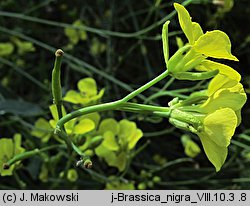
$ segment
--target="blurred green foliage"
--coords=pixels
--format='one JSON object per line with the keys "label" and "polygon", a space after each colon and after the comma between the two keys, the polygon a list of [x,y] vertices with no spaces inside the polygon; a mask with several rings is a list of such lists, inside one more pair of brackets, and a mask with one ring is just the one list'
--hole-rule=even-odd
{"label": "blurred green foliage", "polygon": [[[173,9],[173,1],[150,0],[136,1],[129,0],[121,1],[59,1],[50,0],[42,1],[21,1],[7,0],[0,2],[0,29],[1,33],[0,42],[0,159],[1,165],[15,154],[60,143],[53,131],[58,118],[53,108],[50,87],[50,81],[55,49],[64,48],[66,52],[63,64],[62,79],[65,113],[84,106],[96,104],[101,101],[106,102],[117,99],[151,79],[165,68],[160,35],[163,22],[168,19],[172,22],[169,27],[170,35],[169,44],[173,51],[182,44],[180,37],[184,36],[179,30],[178,21]],[[0,168],[1,176],[0,189],[152,189],[249,189],[250,144],[250,123],[248,119],[250,111],[248,103],[242,111],[242,123],[232,141],[229,151],[229,156],[223,169],[217,175],[203,153],[199,151],[200,144],[196,137],[190,134],[187,142],[181,140],[185,132],[175,130],[166,120],[121,112],[107,112],[85,116],[69,122],[65,127],[73,141],[88,155],[92,157],[93,167],[90,171],[81,167],[73,168],[78,158],[75,154],[70,156],[64,147],[48,150],[12,166],[7,171]],[[229,62],[242,76],[244,87],[250,89],[250,73],[248,69],[250,63],[249,32],[246,26],[250,21],[249,0],[230,1],[192,0],[187,7],[195,21],[201,24],[204,30],[220,29],[229,34],[233,47],[233,52],[240,61],[236,63]],[[157,105],[165,105],[172,99],[170,91],[181,98],[186,98],[190,93],[206,87],[207,81],[198,85],[183,81],[174,81],[169,78],[147,91],[148,100],[143,94],[133,101],[148,102]],[[105,153],[105,148],[109,148],[113,152]],[[159,98],[152,98],[156,93]]]}

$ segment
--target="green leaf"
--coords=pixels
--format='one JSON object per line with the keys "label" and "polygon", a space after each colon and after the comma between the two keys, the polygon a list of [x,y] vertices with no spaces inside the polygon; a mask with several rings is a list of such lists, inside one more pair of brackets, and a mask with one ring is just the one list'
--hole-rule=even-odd
{"label": "green leaf", "polygon": [[84,119],[80,120],[78,124],[75,125],[74,129],[74,133],[77,134],[84,134],[93,130],[94,128],[95,130],[95,124],[92,120],[88,119]]}
{"label": "green leaf", "polygon": [[85,78],[78,81],[78,85],[77,83],[78,88],[83,95],[89,97],[97,95],[97,88],[96,81],[92,78]]}
{"label": "green leaf", "polygon": [[3,115],[7,113],[11,113],[16,115],[25,116],[34,116],[41,115],[43,112],[41,108],[35,104],[25,101],[14,100],[10,99],[7,99],[0,101],[0,115]]}
{"label": "green leaf", "polygon": [[12,43],[6,42],[8,43],[0,43],[0,56],[8,56],[12,54],[14,50],[14,47]]}

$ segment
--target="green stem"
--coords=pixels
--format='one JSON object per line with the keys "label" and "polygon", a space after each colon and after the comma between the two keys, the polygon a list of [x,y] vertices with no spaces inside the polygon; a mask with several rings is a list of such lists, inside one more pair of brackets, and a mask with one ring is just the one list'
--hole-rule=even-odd
{"label": "green stem", "polygon": [[120,101],[125,102],[127,102],[136,96],[152,86],[163,79],[169,74],[168,70],[165,71],[161,74],[152,80],[147,83],[136,90],[132,92],[126,96]]}
{"label": "green stem", "polygon": [[70,113],[60,119],[59,120],[57,124],[57,128],[55,132],[59,135],[61,136],[62,133],[61,128],[62,130],[64,124],[72,119],[76,118],[76,117],[84,115],[95,112],[98,112],[110,110],[115,110],[121,108],[125,106],[133,108],[136,105],[136,109],[142,110],[159,111],[161,112],[168,111],[168,109],[161,107],[152,106],[146,105],[132,104],[134,103],[128,103],[126,102],[130,100],[136,96],[152,86],[163,79],[168,75],[168,71],[167,70],[152,80],[136,90],[132,92],[120,100],[108,103],[101,104],[83,108],[80,109]]}
{"label": "green stem", "polygon": [[160,97],[167,96],[178,97],[184,99],[185,99],[189,96],[185,95],[184,95],[170,91],[162,91],[155,93],[147,98],[144,103],[146,104],[147,103],[151,101]]}
{"label": "green stem", "polygon": [[169,107],[154,106],[152,105],[140,104],[127,102],[125,103],[124,103],[122,107],[121,107],[118,109],[122,108],[120,109],[125,108],[132,108],[144,111],[149,111],[154,112],[156,111],[169,113],[170,110]]}
{"label": "green stem", "polygon": [[59,135],[61,135],[61,128],[62,128],[64,124],[73,119],[79,116],[80,116],[95,112],[99,112],[109,110],[114,110],[119,107],[122,103],[120,99],[119,101],[118,101],[107,103],[91,106],[79,109],[68,114],[61,118],[57,123],[57,129],[54,131]]}
{"label": "green stem", "polygon": [[30,151],[24,152],[15,156],[6,163],[5,162],[4,166],[6,169],[10,167],[12,165],[19,161],[26,159],[39,154],[43,152],[57,148],[66,147],[63,145],[53,145],[40,149],[35,149]]}

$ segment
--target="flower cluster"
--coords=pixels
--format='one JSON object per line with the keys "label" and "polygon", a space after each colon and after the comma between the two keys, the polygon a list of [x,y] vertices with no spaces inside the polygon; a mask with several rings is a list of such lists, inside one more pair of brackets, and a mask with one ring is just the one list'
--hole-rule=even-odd
{"label": "flower cluster", "polygon": [[9,167],[5,168],[4,169],[4,164],[10,159],[14,157],[16,155],[18,155],[24,152],[25,150],[26,149],[21,146],[21,141],[22,139],[21,134],[17,134],[19,133],[15,134],[13,138],[1,138],[0,141],[1,148],[0,153],[0,166],[1,164],[0,171],[0,176],[10,176],[12,175],[15,168],[20,162],[21,161],[17,162]]}
{"label": "flower cluster", "polygon": [[[241,78],[240,74],[232,68],[226,65],[209,60],[207,60],[208,57],[238,61],[236,57],[231,54],[231,44],[229,38],[224,32],[217,30],[207,32],[204,34],[199,24],[191,21],[188,11],[182,5],[175,3],[174,6],[177,11],[180,25],[184,33],[188,40],[188,43],[177,51],[169,60],[165,59],[169,71],[171,75],[178,79],[196,80],[205,79],[213,77],[209,84],[208,88],[205,92],[193,94],[187,99],[171,105],[170,123],[179,128],[190,131],[198,135],[200,139],[205,152],[209,160],[215,167],[217,172],[220,170],[226,159],[231,138],[234,134],[236,127],[241,123],[241,109],[245,103],[247,98],[242,85],[240,82]],[[193,68],[196,72],[190,72]]]}
{"label": "flower cluster", "polygon": [[102,121],[99,127],[98,133],[103,137],[103,142],[95,149],[95,153],[100,157],[104,158],[104,159],[108,164],[110,166],[116,167],[120,171],[124,171],[128,162],[132,155],[131,151],[135,146],[139,140],[143,135],[142,130],[138,129],[135,123],[131,121],[124,119],[118,122],[113,119],[109,118]]}

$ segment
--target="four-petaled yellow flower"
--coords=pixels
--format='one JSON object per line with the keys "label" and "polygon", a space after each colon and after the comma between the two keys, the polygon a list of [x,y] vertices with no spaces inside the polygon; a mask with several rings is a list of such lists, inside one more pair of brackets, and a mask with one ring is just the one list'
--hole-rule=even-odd
{"label": "four-petaled yellow flower", "polygon": [[243,106],[246,102],[247,98],[243,88],[242,84],[235,80],[229,78],[225,75],[218,74],[217,76],[213,78],[208,87],[207,93],[208,99],[202,104],[198,106],[197,112],[199,112],[198,117],[202,120],[203,124],[203,129],[197,133],[201,140],[204,149],[207,156],[210,161],[215,167],[218,172],[224,163],[227,156],[227,148],[234,133],[236,128],[240,123],[241,119],[240,115],[240,111]]}
{"label": "four-petaled yellow flower", "polygon": [[210,162],[213,164],[217,171],[219,171],[224,163],[226,159],[228,151],[227,147],[229,146],[232,137],[235,131],[237,124],[237,117],[235,113],[232,109],[228,108],[224,108],[215,111],[211,113],[207,114],[203,120],[203,129],[199,132],[197,134],[200,138],[202,145],[207,156]]}
{"label": "four-petaled yellow flower", "polygon": [[241,83],[239,83],[239,81],[230,78],[225,75],[218,74],[215,78],[212,79],[208,87],[207,95],[209,97],[205,103],[201,105],[200,109],[204,112],[210,112],[223,108],[229,108],[233,110],[236,114],[237,116],[237,126],[240,124],[241,120],[241,109],[246,102],[247,97],[243,87]]}
{"label": "four-petaled yellow flower", "polygon": [[[162,36],[164,57],[169,73],[177,79],[198,80],[212,78],[205,96],[198,97],[200,93],[193,94],[187,99],[171,106],[171,111],[169,121],[178,128],[190,131],[197,134],[200,138],[206,154],[211,163],[215,166],[217,172],[220,170],[226,159],[229,145],[236,128],[241,123],[241,109],[246,102],[247,97],[240,81],[241,77],[239,73],[229,66],[213,61],[207,59],[208,57],[238,61],[236,57],[231,54],[231,43],[229,38],[224,32],[217,30],[210,31],[203,33],[202,29],[198,23],[192,21],[188,11],[180,4],[174,2],[174,6],[177,12],[180,25],[184,33],[188,40],[188,43],[182,47],[168,60],[168,52],[167,31],[168,21],[163,26]],[[193,68],[196,72],[190,72]]]}
{"label": "four-petaled yellow flower", "polygon": [[[229,37],[223,32],[219,30],[208,31],[204,34],[199,24],[191,21],[191,18],[187,10],[181,5],[177,3],[174,3],[174,6],[178,14],[179,22],[182,29],[184,33],[188,40],[187,45],[179,49],[169,60],[165,59],[169,71],[171,75],[178,79],[185,79],[194,80],[207,79],[212,77],[216,75],[216,70],[218,70],[220,74],[226,74],[227,76],[231,76],[237,80],[240,78],[240,75],[234,70],[231,67],[206,59],[208,57],[238,61],[238,60],[235,56],[231,54],[231,43]],[[203,71],[200,73],[194,73],[188,72],[192,69],[194,69],[197,71]]]}

